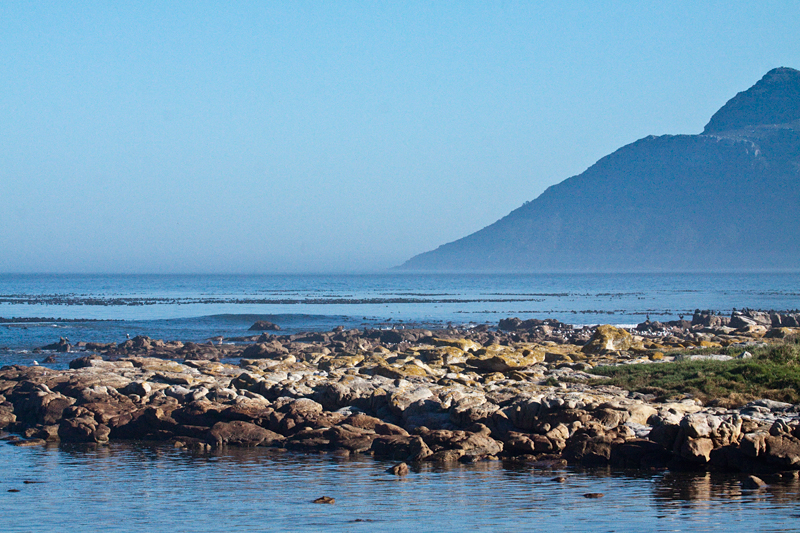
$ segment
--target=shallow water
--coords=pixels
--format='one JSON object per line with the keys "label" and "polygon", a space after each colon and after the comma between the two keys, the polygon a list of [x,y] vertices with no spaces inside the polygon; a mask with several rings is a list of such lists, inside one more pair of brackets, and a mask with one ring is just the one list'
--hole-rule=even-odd
{"label": "shallow water", "polygon": [[[263,449],[226,449],[218,453],[200,455],[163,445],[116,443],[108,446],[90,447],[69,445],[22,449],[4,444],[0,456],[0,513],[3,531],[109,530],[116,531],[315,531],[320,529],[358,531],[532,531],[752,531],[797,531],[800,514],[800,485],[797,481],[777,483],[762,491],[741,491],[738,476],[714,475],[637,474],[611,471],[544,470],[495,462],[445,467],[424,464],[401,479],[384,471],[392,464],[367,457],[342,457],[334,455],[307,455]],[[325,494],[336,499],[333,505],[312,504],[313,500]],[[603,492],[603,498],[587,499],[583,494]],[[568,478],[564,483],[552,479],[562,474]]]}
{"label": "shallow water", "polygon": [[329,330],[335,327],[439,327],[451,324],[496,323],[504,317],[553,318],[572,324],[637,324],[649,316],[654,320],[672,320],[682,316],[690,317],[696,307],[730,313],[732,308],[793,309],[800,307],[800,273],[768,274],[637,274],[549,275],[393,274],[337,276],[187,276],[0,275],[0,317],[47,318],[40,323],[0,324],[0,349],[25,350],[56,342],[62,335],[74,342],[122,342],[127,335],[200,342],[214,336],[233,337],[248,335],[247,328],[257,320],[270,320],[282,326],[284,334],[307,330]]}
{"label": "shallow water", "polygon": [[[799,531],[800,501],[798,482],[775,482],[765,491],[741,491],[739,476],[566,470],[553,471],[497,462],[445,467],[424,464],[402,480],[384,472],[390,464],[365,457],[279,453],[265,449],[226,449],[218,453],[200,455],[166,446],[118,443],[96,447],[65,445],[21,449],[0,442],[0,531],[315,531],[319,530],[374,531]],[[282,325],[284,333],[345,327],[403,327],[496,322],[503,317],[554,318],[573,324],[605,323],[634,324],[645,319],[670,320],[704,307],[729,313],[732,308],[793,309],[800,308],[800,273],[780,274],[434,275],[391,274],[367,276],[40,276],[0,275],[0,317],[46,317],[78,320],[46,320],[39,323],[0,324],[0,364],[24,363],[43,356],[30,351],[66,335],[71,341],[122,342],[127,334],[198,342],[214,336],[244,336],[252,323],[262,318]],[[335,505],[317,505],[309,502],[325,494],[336,499]],[[59,368],[77,355],[55,354]],[[604,498],[586,499],[584,493],[604,493]],[[566,483],[551,481],[556,475],[567,475]]]}

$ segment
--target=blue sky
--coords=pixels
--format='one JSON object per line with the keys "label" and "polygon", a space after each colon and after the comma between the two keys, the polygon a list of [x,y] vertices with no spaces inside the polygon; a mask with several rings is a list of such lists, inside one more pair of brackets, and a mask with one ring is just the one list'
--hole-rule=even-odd
{"label": "blue sky", "polygon": [[699,133],[712,114],[728,100],[777,66],[800,68],[800,9],[792,2],[363,2],[76,2],[3,2],[0,10],[0,272],[301,272],[382,270],[490,224],[554,184],[580,172],[613,150],[650,134]]}

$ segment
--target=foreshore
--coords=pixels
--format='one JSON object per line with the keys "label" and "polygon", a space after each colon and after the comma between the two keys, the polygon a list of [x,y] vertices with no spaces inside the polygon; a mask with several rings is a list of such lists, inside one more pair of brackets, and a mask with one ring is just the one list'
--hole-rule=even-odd
{"label": "foreshore", "polygon": [[[709,350],[740,348],[739,358],[765,343],[778,343],[800,333],[797,313],[734,312],[730,317],[697,311],[691,321],[646,322],[629,331],[611,326],[575,327],[552,320],[503,319],[498,326],[435,330],[405,329],[345,330],[286,335],[265,332],[235,339],[214,339],[202,344],[135,338],[119,344],[82,343],[71,347],[65,340],[45,348],[65,352],[78,351],[68,370],[16,365],[0,368],[0,428],[14,434],[5,439],[17,446],[34,446],[58,441],[102,444],[119,439],[164,441],[202,453],[224,446],[267,446],[298,451],[368,454],[402,463],[500,460],[649,469],[726,470],[795,478],[800,470],[800,405],[759,398],[737,406],[725,406],[687,396],[666,398],[607,385],[592,369],[608,365],[658,364],[684,358],[727,360],[731,355],[708,354]],[[402,475],[407,469],[400,463],[392,471]]]}

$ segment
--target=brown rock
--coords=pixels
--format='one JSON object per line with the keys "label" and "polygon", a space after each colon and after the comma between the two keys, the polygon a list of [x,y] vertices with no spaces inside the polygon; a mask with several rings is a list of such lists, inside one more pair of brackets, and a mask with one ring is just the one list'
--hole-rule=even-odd
{"label": "brown rock", "polygon": [[756,490],[766,488],[767,484],[761,479],[753,475],[749,475],[742,483],[742,488],[752,490]]}
{"label": "brown rock", "polygon": [[213,426],[209,432],[211,441],[216,443],[218,447],[228,444],[242,446],[259,446],[266,441],[272,444],[273,442],[282,441],[283,437],[261,427],[251,423],[237,420],[230,422],[219,422]]}
{"label": "brown rock", "polygon": [[377,456],[382,456],[406,462],[419,462],[434,454],[421,437],[417,435],[412,436],[390,435],[376,437],[373,441],[371,449]]}
{"label": "brown rock", "polygon": [[14,441],[10,443],[14,446],[23,447],[29,447],[46,445],[48,443],[44,439],[38,438],[34,438],[36,439],[20,440]]}
{"label": "brown rock", "polygon": [[588,354],[602,354],[627,350],[631,348],[634,342],[632,335],[628,332],[610,325],[599,325],[596,329],[594,333],[587,344],[582,348],[582,352]]}
{"label": "brown rock", "polygon": [[766,438],[770,435],[766,432],[755,432],[751,433],[746,433],[742,439],[740,446],[741,451],[746,455],[753,458],[758,457],[766,451]]}
{"label": "brown rock", "polygon": [[769,436],[765,437],[766,450],[764,456],[769,461],[787,467],[794,467],[800,464],[800,440],[790,435],[783,435],[781,436]]}
{"label": "brown rock", "polygon": [[393,466],[387,470],[391,474],[399,476],[406,476],[409,472],[409,467],[404,461]]}
{"label": "brown rock", "polygon": [[714,448],[714,442],[709,438],[702,437],[700,438],[696,438],[686,437],[681,447],[680,456],[691,461],[701,463],[706,463],[709,461],[711,452]]}
{"label": "brown rock", "polygon": [[281,329],[280,326],[268,321],[257,321],[247,330],[252,331],[277,331]]}

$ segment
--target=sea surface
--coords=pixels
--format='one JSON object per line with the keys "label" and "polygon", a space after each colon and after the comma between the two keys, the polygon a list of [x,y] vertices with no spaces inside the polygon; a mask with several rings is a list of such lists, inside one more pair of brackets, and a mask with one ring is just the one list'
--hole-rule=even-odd
{"label": "sea surface", "polygon": [[[115,443],[105,446],[52,445],[38,448],[18,448],[0,443],[0,531],[221,531],[472,531],[800,531],[800,481],[774,481],[765,491],[741,491],[740,476],[564,469],[555,471],[498,462],[443,467],[425,464],[401,480],[384,472],[389,464],[367,457],[346,457],[231,448],[202,456],[164,445],[145,443]],[[728,313],[734,308],[793,310],[800,308],[800,272],[749,274],[627,274],[519,275],[423,274],[238,276],[234,275],[0,275],[0,364],[30,364],[47,356],[35,349],[67,337],[72,342],[123,342],[127,335],[200,342],[212,337],[241,338],[255,320],[271,320],[282,327],[281,333],[331,329],[339,325],[349,328],[385,328],[495,325],[502,317],[553,318],[576,325],[606,323],[629,326],[649,318],[662,321],[691,316],[696,307]],[[323,494],[337,499],[333,506],[309,503]],[[64,367],[75,354],[56,354],[55,367]],[[584,498],[586,493],[603,493],[602,499]],[[552,481],[557,476],[566,476],[566,482]]]}
{"label": "sea surface", "polygon": [[734,308],[790,310],[800,307],[800,272],[751,274],[511,274],[489,275],[459,274],[294,275],[0,275],[0,344],[0,355],[36,348],[68,337],[71,342],[120,342],[139,334],[155,338],[199,342],[215,336],[242,337],[256,320],[269,320],[279,325],[284,333],[313,330],[328,330],[340,325],[350,328],[381,327],[442,327],[446,325],[496,324],[502,317],[551,318],[576,325],[606,323],[631,326],[649,318],[661,321],[690,317],[697,307],[728,313]]}

